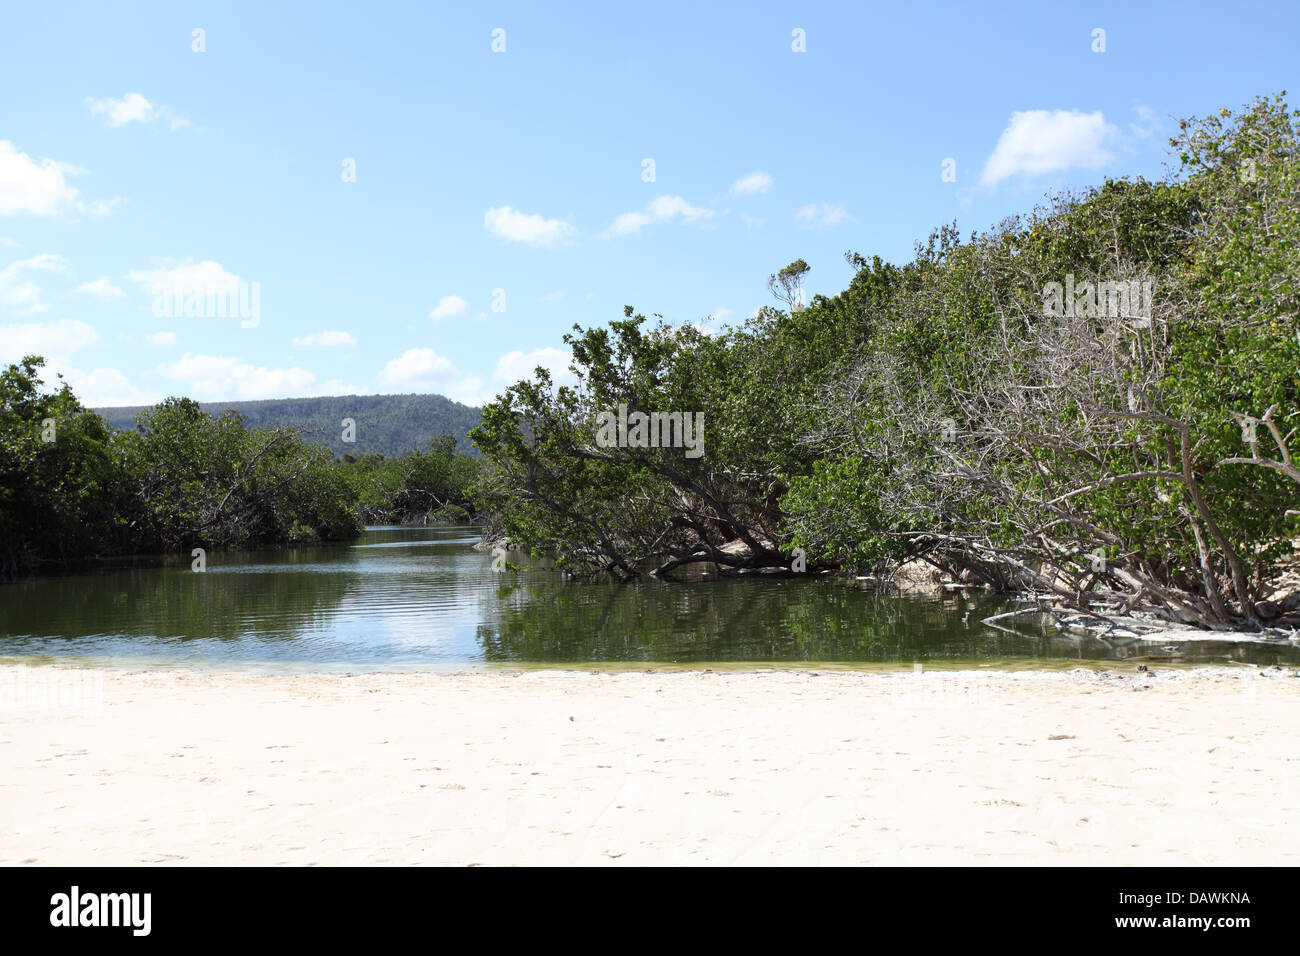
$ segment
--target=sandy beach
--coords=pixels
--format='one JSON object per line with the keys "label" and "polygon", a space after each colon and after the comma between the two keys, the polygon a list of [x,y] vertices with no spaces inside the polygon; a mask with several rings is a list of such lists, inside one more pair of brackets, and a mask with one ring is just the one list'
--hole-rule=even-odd
{"label": "sandy beach", "polygon": [[626,672],[552,671],[345,675],[5,666],[0,671],[0,864],[83,865],[180,864],[599,864],[1279,864],[1300,862],[1300,830],[1288,823],[1300,807],[1300,683],[1294,671],[1210,668],[1143,675],[1134,671],[873,673],[813,670]]}

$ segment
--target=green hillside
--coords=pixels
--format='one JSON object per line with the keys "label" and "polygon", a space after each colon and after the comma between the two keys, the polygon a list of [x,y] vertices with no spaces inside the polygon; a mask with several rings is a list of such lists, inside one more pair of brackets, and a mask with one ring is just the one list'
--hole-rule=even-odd
{"label": "green hillside", "polygon": [[[457,439],[459,452],[477,453],[464,435],[480,421],[480,411],[434,394],[404,394],[400,395],[336,396],[263,400],[259,401],[201,403],[203,411],[216,416],[232,409],[244,415],[249,427],[295,427],[306,437],[322,444],[337,453],[360,455],[378,452],[390,456],[400,455],[406,450],[427,448],[430,441],[444,434],[453,434]],[[95,409],[117,430],[132,429],[134,418],[146,405]],[[355,421],[355,442],[343,441],[343,419]]]}

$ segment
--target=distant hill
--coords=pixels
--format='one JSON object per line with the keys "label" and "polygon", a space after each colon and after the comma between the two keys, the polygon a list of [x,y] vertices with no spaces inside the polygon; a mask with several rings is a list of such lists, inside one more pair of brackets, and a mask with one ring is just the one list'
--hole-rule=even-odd
{"label": "distant hill", "polygon": [[[200,403],[204,411],[215,416],[232,409],[244,415],[249,427],[293,427],[336,452],[358,455],[379,452],[391,457],[410,449],[424,449],[431,440],[448,433],[456,435],[460,452],[478,454],[465,434],[480,423],[480,410],[431,394],[406,394],[402,395],[340,396],[262,400],[258,401]],[[115,429],[124,430],[134,427],[133,417],[150,406],[95,408]],[[355,421],[355,443],[342,442],[342,421],[345,417]]]}

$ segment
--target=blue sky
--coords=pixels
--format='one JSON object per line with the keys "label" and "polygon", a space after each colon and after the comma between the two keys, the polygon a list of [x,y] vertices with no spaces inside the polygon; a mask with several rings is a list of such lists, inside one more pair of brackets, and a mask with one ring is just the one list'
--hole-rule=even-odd
{"label": "blue sky", "polygon": [[[735,324],[767,302],[766,276],[799,256],[810,262],[809,292],[836,293],[850,279],[845,250],[903,261],[934,226],[956,219],[964,234],[1030,208],[1048,192],[1117,175],[1160,176],[1175,120],[1296,87],[1300,3],[759,3],[549,4],[3,3],[0,21],[0,362],[41,351],[89,405],[138,404],[181,393],[207,401],[353,393],[438,392],[476,405],[537,364],[564,367],[563,332],[620,317],[624,303],[676,323]],[[256,289],[257,317],[158,315],[160,292]]]}

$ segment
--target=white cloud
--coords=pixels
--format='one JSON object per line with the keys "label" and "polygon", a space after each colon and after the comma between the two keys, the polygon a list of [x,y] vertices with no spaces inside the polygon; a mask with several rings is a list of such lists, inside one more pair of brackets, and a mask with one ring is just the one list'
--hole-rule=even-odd
{"label": "white cloud", "polygon": [[540,301],[548,302],[553,301],[558,301],[564,298],[565,294],[564,290],[560,289],[561,290],[555,290],[544,294],[540,297]]}
{"label": "white cloud", "polygon": [[1156,111],[1147,106],[1140,104],[1132,108],[1137,117],[1137,121],[1129,123],[1129,128],[1133,135],[1141,139],[1148,139],[1163,130],[1164,124]]}
{"label": "white cloud", "polygon": [[292,339],[295,345],[307,347],[340,347],[356,345],[356,340],[348,331],[328,330],[317,333],[314,333]]}
{"label": "white cloud", "polygon": [[742,215],[741,218],[744,224],[752,228],[760,228],[764,225],[766,220],[761,217],[755,217],[746,215]]}
{"label": "white cloud", "polygon": [[46,158],[39,161],[19,151],[12,142],[0,139],[0,215],[26,213],[38,215],[52,215],[76,206],[78,191],[67,183],[64,175],[78,171],[75,167]]}
{"label": "white cloud", "polygon": [[399,357],[388,361],[377,377],[380,385],[387,390],[403,392],[436,392],[454,401],[471,406],[480,406],[492,398],[492,393],[485,389],[485,382],[479,377],[463,377],[450,360],[430,348],[413,348],[407,350]]}
{"label": "white cloud", "polygon": [[429,314],[429,318],[436,323],[442,319],[464,314],[468,309],[469,303],[459,296],[453,294],[442,297]]}
{"label": "white cloud", "polygon": [[165,118],[173,131],[189,125],[189,120],[174,113],[170,108],[152,103],[139,93],[127,93],[120,99],[107,98],[98,100],[91,97],[85,98],[92,115],[103,117],[106,127],[118,127],[134,122],[148,125]]}
{"label": "white cloud", "polygon": [[572,359],[568,351],[555,348],[542,348],[526,353],[515,349],[499,358],[490,382],[478,376],[463,376],[450,360],[430,348],[411,348],[397,358],[388,361],[377,377],[383,390],[403,392],[435,392],[466,405],[481,406],[495,397],[499,391],[521,379],[532,379],[534,370],[539,365],[550,370],[555,385],[577,385],[577,377],[567,369]]}
{"label": "white cloud", "polygon": [[486,383],[481,378],[472,377],[456,380],[443,387],[440,392],[446,397],[462,404],[479,408],[495,397],[495,393],[485,387]]}
{"label": "white cloud", "polygon": [[363,393],[357,387],[334,380],[318,382],[313,372],[300,368],[270,368],[254,366],[233,357],[214,355],[196,355],[186,352],[177,362],[159,366],[158,373],[171,380],[188,382],[186,394],[196,399],[206,401],[245,400],[280,397],[302,397],[318,395],[356,394]]}
{"label": "white cloud", "polygon": [[79,400],[88,407],[105,407],[139,405],[152,405],[162,400],[162,396],[157,393],[136,387],[120,370],[112,368],[97,368],[86,372],[72,367],[63,371],[64,376]]}
{"label": "white cloud", "polygon": [[102,301],[109,301],[125,297],[125,293],[121,288],[114,285],[106,275],[90,282],[83,283],[76,288],[75,293],[89,295]]}
{"label": "white cloud", "polygon": [[985,165],[980,178],[981,185],[993,186],[1016,174],[1038,175],[1078,167],[1093,169],[1104,165],[1114,158],[1104,147],[1117,136],[1117,129],[1106,121],[1101,111],[1086,113],[1075,110],[1031,110],[1014,112]]}
{"label": "white cloud", "polygon": [[640,212],[630,212],[619,215],[601,236],[606,239],[636,233],[653,221],[648,214]]}
{"label": "white cloud", "polygon": [[770,189],[774,182],[773,177],[768,173],[761,171],[754,171],[743,176],[736,180],[730,188],[730,194],[738,196],[765,193]]}
{"label": "white cloud", "polygon": [[506,240],[544,247],[552,246],[570,237],[574,232],[572,225],[557,219],[546,219],[538,214],[527,214],[507,206],[489,208],[484,217],[484,226],[490,232]]}
{"label": "white cloud", "polygon": [[2,273],[7,273],[11,271],[31,270],[62,271],[66,270],[66,263],[58,254],[44,253],[28,259],[16,261],[6,268]]}
{"label": "white cloud", "polygon": [[576,386],[578,382],[577,377],[567,368],[572,360],[571,352],[549,346],[526,353],[519,350],[512,350],[499,358],[493,377],[495,381],[509,385],[523,379],[532,379],[535,367],[542,366],[549,371],[555,385],[567,385]]}
{"label": "white cloud", "polygon": [[55,322],[0,325],[0,361],[13,362],[28,354],[38,354],[53,359],[65,359],[71,353],[96,344],[99,340],[99,334],[92,326],[79,320],[63,319]]}
{"label": "white cloud", "polygon": [[152,123],[161,116],[160,110],[139,93],[127,93],[122,99],[116,100],[109,98],[98,100],[88,97],[86,101],[93,115],[103,116],[107,126],[114,127],[124,125],[131,122]]}
{"label": "white cloud", "polygon": [[91,326],[79,320],[64,319],[46,323],[0,325],[0,364],[16,362],[26,355],[40,355],[47,361],[41,375],[48,386],[57,386],[57,375],[62,374],[78,398],[87,404],[100,401],[103,393],[100,388],[107,380],[106,374],[94,375],[74,368],[72,354],[99,343],[99,333]]}
{"label": "white cloud", "polygon": [[97,216],[106,216],[112,213],[114,209],[126,202],[125,198],[119,197],[114,197],[107,200],[96,200],[91,203],[90,208],[91,214]]}
{"label": "white cloud", "polygon": [[44,311],[49,308],[40,298],[40,286],[26,277],[27,273],[43,271],[61,272],[66,271],[66,263],[59,255],[45,253],[26,259],[16,261],[0,270],[0,307],[5,307],[22,314],[30,314]]}
{"label": "white cloud", "polygon": [[680,217],[684,222],[693,222],[711,218],[714,214],[712,210],[693,206],[679,195],[665,195],[656,198],[642,212],[631,212],[619,215],[601,236],[607,239],[637,233],[647,225],[668,222]]}
{"label": "white cloud", "polygon": [[381,385],[391,388],[398,388],[409,391],[427,391],[441,389],[460,375],[450,360],[437,354],[432,348],[413,348],[407,350],[399,357],[388,361],[378,376]]}
{"label": "white cloud", "polygon": [[118,369],[96,368],[86,372],[73,366],[72,354],[98,344],[100,336],[92,326],[79,320],[64,319],[46,323],[0,325],[0,363],[12,363],[29,354],[41,355],[46,361],[41,375],[47,386],[57,386],[57,376],[61,374],[83,404],[93,407],[116,405],[153,404],[161,397],[134,387]]}
{"label": "white cloud", "polygon": [[169,261],[162,267],[149,270],[134,270],[128,273],[128,279],[136,283],[145,291],[155,296],[167,293],[177,295],[206,295],[210,293],[232,293],[238,291],[240,277],[227,271],[217,262],[210,260],[194,263],[191,259],[174,265]]}
{"label": "white cloud", "polygon": [[710,336],[718,334],[730,321],[735,316],[735,311],[726,307],[718,307],[713,313],[695,324],[700,331]]}
{"label": "white cloud", "polygon": [[161,347],[168,347],[175,346],[177,342],[177,337],[174,332],[164,330],[148,334],[144,337],[150,344]]}
{"label": "white cloud", "polygon": [[822,228],[832,227],[842,222],[855,220],[842,206],[825,203],[804,205],[796,211],[795,220],[803,225]]}

